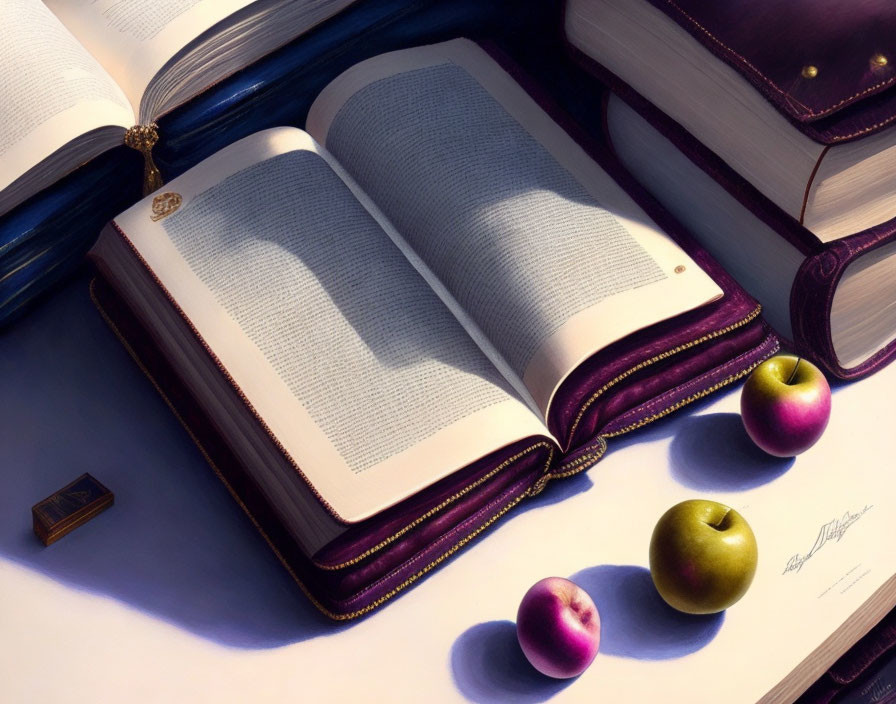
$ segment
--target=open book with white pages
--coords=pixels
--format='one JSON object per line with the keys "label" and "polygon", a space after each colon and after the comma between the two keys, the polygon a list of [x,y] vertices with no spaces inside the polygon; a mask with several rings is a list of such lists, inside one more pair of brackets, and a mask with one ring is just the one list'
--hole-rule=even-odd
{"label": "open book with white pages", "polygon": [[352,0],[157,0],[149,4],[138,0],[3,0],[0,11],[0,216],[95,156],[122,144],[135,125],[149,126],[161,116],[346,8]]}
{"label": "open book with white pages", "polygon": [[224,149],[114,219],[91,254],[99,274],[93,293],[102,311],[199,442],[218,472],[317,605],[338,619],[360,615],[394,596],[552,478],[572,474],[600,460],[610,437],[635,429],[741,377],[778,348],[752,300],[600,151],[580,144],[486,50],[465,39],[383,55],[354,66],[325,88],[310,111],[306,131],[285,127],[257,133]]}

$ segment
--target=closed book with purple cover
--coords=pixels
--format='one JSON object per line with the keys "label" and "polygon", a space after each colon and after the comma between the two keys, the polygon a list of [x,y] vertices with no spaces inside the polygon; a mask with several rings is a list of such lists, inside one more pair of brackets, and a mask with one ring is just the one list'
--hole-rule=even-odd
{"label": "closed book with purple cover", "polygon": [[210,463],[310,598],[332,618],[362,616],[400,593],[550,481],[579,473],[598,462],[614,439],[741,379],[779,347],[753,299],[598,146],[583,136],[546,99],[525,90],[526,80],[509,62],[464,39],[377,56],[348,70],[322,91],[311,110],[306,132],[286,127],[254,134],[214,155],[108,224],[91,256],[99,274],[92,291],[100,309],[202,449]]}
{"label": "closed book with purple cover", "polygon": [[[749,269],[738,263],[749,257],[779,261],[781,272],[771,263],[765,276],[779,279],[777,288],[767,286],[760,273],[745,271],[738,279],[763,303],[774,326],[800,351],[842,378],[857,378],[879,369],[896,355],[893,275],[896,271],[896,114],[896,11],[891,3],[711,3],[698,0],[635,0],[569,0],[565,6],[564,29],[573,57],[622,99],[611,98],[607,122],[610,141],[625,165],[731,270]],[[649,124],[640,126],[622,101]],[[704,183],[700,171],[723,189]],[[735,238],[722,236],[730,230],[744,231]],[[595,114],[593,128],[605,119]]]}

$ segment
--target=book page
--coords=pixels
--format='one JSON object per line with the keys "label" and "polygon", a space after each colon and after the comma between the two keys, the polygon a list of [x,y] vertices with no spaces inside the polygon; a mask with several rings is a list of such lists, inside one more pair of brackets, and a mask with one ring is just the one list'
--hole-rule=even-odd
{"label": "book page", "polygon": [[259,133],[228,147],[166,186],[184,199],[177,212],[153,223],[150,198],[115,219],[138,252],[286,452],[340,517],[351,522],[367,517],[498,448],[525,437],[548,433],[536,415],[523,403],[359,201],[339,173],[339,167],[302,131],[284,128]]}
{"label": "book page", "polygon": [[355,66],[330,84],[312,107],[307,127],[355,178],[498,351],[514,375],[521,377],[541,411],[547,416],[551,398],[563,379],[591,354],[630,333],[720,297],[722,291],[522,89],[483,50],[465,39],[388,54]]}
{"label": "book page", "polygon": [[155,0],[149,3],[142,0],[45,0],[46,4],[81,42],[106,68],[124,90],[136,112],[139,108],[143,94],[150,81],[169,59],[192,40],[233,13],[251,4],[254,0]]}
{"label": "book page", "polygon": [[114,81],[39,0],[4,0],[0,5],[0,190],[4,189],[30,169],[72,140],[92,130],[110,125],[131,126],[134,118],[127,100]]}
{"label": "book page", "polygon": [[[639,570],[649,588],[648,549],[655,520],[677,502],[704,496],[734,508],[750,523],[758,545],[758,565],[754,580],[743,598],[724,612],[706,616],[683,616],[675,622],[655,590],[639,592],[646,603],[635,623],[645,625],[644,639],[628,639],[633,657],[608,657],[595,677],[593,701],[679,701],[700,682],[699,702],[791,702],[896,603],[896,551],[893,547],[896,483],[892,481],[891,440],[882,432],[884,425],[871,419],[892,417],[892,399],[881,388],[889,389],[896,375],[890,374],[886,386],[869,391],[858,383],[835,391],[830,425],[817,444],[794,460],[762,455],[738,426],[739,393],[730,394],[699,414],[677,419],[672,434],[606,456],[601,464],[603,499],[587,506],[590,513],[600,515],[588,527],[593,535],[624,525],[599,558],[601,565],[625,565],[629,573]],[[654,677],[637,675],[648,663],[637,660],[638,644],[652,644],[660,658],[649,665],[664,669]],[[636,504],[647,519],[637,524],[631,520],[631,507]],[[599,597],[613,600],[607,587],[593,595],[600,609]]]}

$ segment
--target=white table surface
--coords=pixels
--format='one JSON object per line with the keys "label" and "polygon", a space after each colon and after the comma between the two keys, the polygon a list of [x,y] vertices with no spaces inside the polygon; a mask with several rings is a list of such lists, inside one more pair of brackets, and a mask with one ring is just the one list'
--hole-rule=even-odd
{"label": "white table surface", "polygon": [[[795,461],[770,460],[750,447],[737,415],[739,388],[612,444],[609,455],[586,475],[554,484],[408,592],[361,622],[337,626],[315,612],[224,489],[173,416],[92,308],[83,276],[64,287],[0,336],[0,702],[57,702],[508,701],[644,701],[649,692],[662,691],[667,702],[735,702],[755,699],[757,666],[768,671],[768,657],[786,671],[802,658],[799,653],[776,651],[779,616],[769,608],[766,648],[741,637],[763,614],[761,589],[718,617],[680,617],[656,601],[646,569],[648,537],[660,512],[680,499],[703,496],[757,511],[765,496],[816,471],[821,478],[867,465],[880,472],[891,469],[896,364],[871,379],[835,388],[833,419],[821,443]],[[516,647],[513,622],[520,597],[533,582],[550,574],[575,578],[595,596],[604,624],[603,648],[591,668],[575,681],[552,681],[531,671]],[[115,506],[47,549],[31,532],[30,507],[87,470],[115,492]],[[705,685],[707,667],[728,682],[728,692]],[[761,571],[772,551],[758,530]],[[892,515],[878,510],[878,525],[894,527]],[[810,548],[818,524],[805,527],[805,548]],[[775,554],[767,569],[779,572]],[[830,493],[837,483],[819,481]]]}

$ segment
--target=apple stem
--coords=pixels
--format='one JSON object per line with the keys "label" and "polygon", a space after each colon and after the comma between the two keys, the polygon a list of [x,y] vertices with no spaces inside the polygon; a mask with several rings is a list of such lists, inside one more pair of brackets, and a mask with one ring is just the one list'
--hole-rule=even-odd
{"label": "apple stem", "polygon": [[707,524],[718,531],[722,528],[723,523],[725,523],[729,513],[730,513],[730,507],[719,519],[717,522]]}
{"label": "apple stem", "polygon": [[798,357],[795,365],[786,383],[787,385],[791,385],[795,377],[800,363],[802,358]]}

